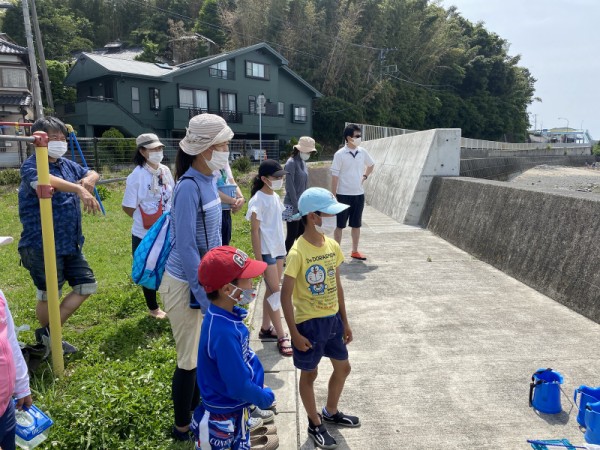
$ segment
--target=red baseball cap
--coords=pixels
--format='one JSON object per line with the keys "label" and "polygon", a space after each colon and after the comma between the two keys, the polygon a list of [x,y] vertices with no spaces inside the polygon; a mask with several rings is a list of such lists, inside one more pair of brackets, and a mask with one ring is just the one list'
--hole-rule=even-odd
{"label": "red baseball cap", "polygon": [[200,283],[204,288],[206,292],[214,292],[231,282],[237,279],[245,279],[254,278],[262,274],[265,270],[267,266],[265,262],[253,260],[244,252],[236,248],[229,246],[221,246],[209,250],[202,258],[198,270],[198,278]]}

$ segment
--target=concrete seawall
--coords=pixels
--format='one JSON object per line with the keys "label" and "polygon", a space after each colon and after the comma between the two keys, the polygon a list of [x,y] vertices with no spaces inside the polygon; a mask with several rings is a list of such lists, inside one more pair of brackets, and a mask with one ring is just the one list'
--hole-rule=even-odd
{"label": "concrete seawall", "polygon": [[465,159],[461,159],[460,164],[460,176],[498,180],[508,180],[512,176],[542,164],[550,165],[581,166],[595,162],[595,156],[591,155],[573,155],[569,156],[554,156],[492,157]]}
{"label": "concrete seawall", "polygon": [[516,188],[501,182],[460,177],[456,178],[436,177],[432,185],[420,223],[447,241],[581,314],[600,324],[600,226],[600,201],[582,193]]}

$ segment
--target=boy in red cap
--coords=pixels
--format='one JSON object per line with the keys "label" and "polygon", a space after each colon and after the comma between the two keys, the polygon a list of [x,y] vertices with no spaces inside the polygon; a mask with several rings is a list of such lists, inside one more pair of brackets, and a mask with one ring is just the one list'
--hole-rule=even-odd
{"label": "boy in red cap", "polygon": [[256,295],[251,280],[265,272],[266,263],[251,259],[242,251],[230,246],[221,246],[209,250],[202,259],[198,271],[199,282],[204,288],[211,303],[204,317],[199,343],[197,381],[202,401],[194,412],[191,428],[197,437],[196,449],[250,449],[250,431],[247,426],[250,404],[266,410],[274,403],[274,394],[270,388],[264,386],[264,370],[258,358],[249,345],[249,332],[243,321],[247,314],[246,309],[239,307],[253,301]]}

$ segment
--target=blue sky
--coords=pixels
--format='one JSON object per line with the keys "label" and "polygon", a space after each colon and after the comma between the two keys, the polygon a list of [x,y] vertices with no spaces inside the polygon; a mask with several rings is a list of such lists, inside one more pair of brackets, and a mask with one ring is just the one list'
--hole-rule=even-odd
{"label": "blue sky", "polygon": [[537,128],[566,127],[568,119],[569,127],[589,129],[593,139],[600,140],[600,31],[600,0],[438,0],[443,7],[455,5],[462,16],[473,22],[484,22],[486,29],[496,33],[510,43],[509,55],[521,55],[520,65],[528,68],[537,80],[535,96],[541,98],[542,102],[535,102],[528,108],[532,128],[537,114]]}

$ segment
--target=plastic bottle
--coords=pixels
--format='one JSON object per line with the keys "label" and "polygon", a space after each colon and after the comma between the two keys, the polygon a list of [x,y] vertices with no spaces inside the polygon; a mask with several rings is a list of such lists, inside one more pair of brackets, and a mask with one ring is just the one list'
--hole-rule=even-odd
{"label": "plastic bottle", "polygon": [[34,405],[26,409],[15,411],[16,419],[16,445],[23,449],[32,449],[36,447],[47,438],[47,430],[54,423],[51,419]]}

